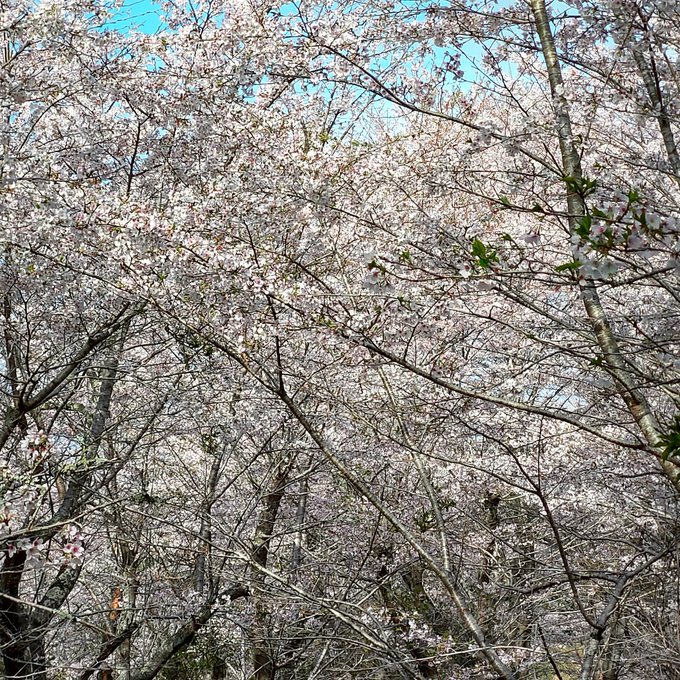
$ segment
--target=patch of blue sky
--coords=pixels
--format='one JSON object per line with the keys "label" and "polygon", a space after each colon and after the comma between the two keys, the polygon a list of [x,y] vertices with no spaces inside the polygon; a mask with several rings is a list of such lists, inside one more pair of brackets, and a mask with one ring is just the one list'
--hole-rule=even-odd
{"label": "patch of blue sky", "polygon": [[122,5],[113,14],[112,18],[108,23],[109,27],[124,32],[132,30],[138,30],[147,34],[154,34],[160,31],[167,30],[167,27],[163,21],[163,13],[159,2],[152,0],[123,0]]}

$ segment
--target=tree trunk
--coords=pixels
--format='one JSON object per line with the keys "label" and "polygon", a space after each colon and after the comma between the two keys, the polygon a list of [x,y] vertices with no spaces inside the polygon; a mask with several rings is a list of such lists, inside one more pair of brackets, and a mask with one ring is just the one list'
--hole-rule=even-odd
{"label": "tree trunk", "polygon": [[253,563],[252,569],[253,597],[255,604],[255,622],[251,636],[253,672],[251,676],[251,680],[275,680],[276,669],[268,634],[269,613],[264,594],[265,576],[258,567],[266,568],[270,543],[278,513],[291,467],[290,463],[280,462],[274,472],[273,478],[263,499],[263,507],[257,523],[251,556]]}
{"label": "tree trunk", "polygon": [[[673,462],[664,458],[660,441],[661,432],[657,421],[647,400],[631,376],[611,327],[609,319],[601,303],[595,283],[587,279],[581,287],[581,297],[605,363],[617,387],[618,392],[651,449],[654,453],[663,472],[674,486],[680,492],[680,468]],[[529,0],[547,69],[555,110],[555,119],[562,160],[564,177],[580,184],[584,178],[578,153],[575,146],[568,103],[563,93],[563,81],[560,61],[557,54],[546,7],[545,0]],[[567,186],[567,201],[569,213],[569,225],[571,233],[575,233],[580,221],[587,213],[584,198],[573,187]]]}

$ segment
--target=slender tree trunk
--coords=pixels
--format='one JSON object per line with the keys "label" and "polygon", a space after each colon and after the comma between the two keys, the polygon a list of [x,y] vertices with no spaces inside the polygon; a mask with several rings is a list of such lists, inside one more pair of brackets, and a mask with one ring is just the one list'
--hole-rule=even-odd
{"label": "slender tree trunk", "polygon": [[484,502],[485,512],[485,523],[489,532],[489,538],[485,550],[481,556],[481,561],[479,579],[480,590],[478,616],[481,624],[487,627],[494,621],[494,603],[495,595],[490,592],[496,552],[496,532],[499,526],[499,507],[501,498],[499,494],[487,492]]}
{"label": "slender tree trunk", "polygon": [[220,446],[213,434],[204,438],[203,446],[204,452],[213,458],[208,478],[202,510],[199,534],[199,543],[194,574],[194,585],[197,592],[203,595],[206,585],[206,579],[210,580],[209,569],[212,541],[212,510],[216,497],[216,491],[224,454],[224,446]]}
{"label": "slender tree trunk", "polygon": [[[659,426],[645,397],[634,383],[599,297],[595,284],[587,280],[581,288],[581,297],[606,365],[615,381],[619,393],[650,447],[656,451],[657,457],[663,471],[676,489],[680,491],[680,470],[672,462],[663,460],[658,447],[660,436]],[[567,199],[569,214],[570,232],[575,233],[580,221],[586,214],[585,199],[573,188],[582,183],[583,174],[578,153],[575,147],[568,104],[563,92],[563,78],[544,0],[529,0],[547,69],[555,110],[555,116],[565,178],[572,180],[573,184],[567,186]],[[602,643],[609,619],[628,579],[622,578],[610,595],[608,603],[598,618],[585,647],[580,672],[580,680],[591,680],[595,669],[595,660]]]}
{"label": "slender tree trunk", "polygon": [[[648,444],[655,454],[664,474],[680,492],[680,468],[671,461],[664,459],[659,444],[661,431],[646,399],[631,376],[631,372],[622,354],[594,282],[586,280],[581,287],[581,297],[605,363],[617,386],[617,390]],[[575,146],[568,104],[563,92],[563,81],[560,62],[557,54],[544,0],[529,0],[547,69],[555,111],[555,117],[564,175],[575,183],[567,187],[567,200],[571,233],[575,233],[579,223],[586,213],[585,200],[573,187],[583,181],[583,175],[579,155]]]}
{"label": "slender tree trunk", "polygon": [[252,591],[255,607],[255,624],[251,635],[253,671],[250,680],[275,680],[276,668],[268,632],[270,615],[265,588],[265,575],[261,568],[266,568],[267,564],[269,548],[279,510],[292,464],[280,462],[274,472],[273,477],[263,498],[263,505],[256,528],[251,557],[254,564],[251,571]]}
{"label": "slender tree trunk", "polygon": [[641,45],[633,40],[631,49],[637,66],[640,73],[653,109],[675,181],[680,185],[680,158],[673,130],[671,121],[658,77],[656,65],[653,55],[650,54],[648,61]]}
{"label": "slender tree trunk", "polygon": [[296,530],[294,540],[292,555],[292,579],[294,583],[297,579],[297,572],[300,567],[302,558],[302,548],[304,537],[304,528],[306,513],[307,500],[309,491],[309,479],[306,475],[299,483],[299,492],[296,516]]}
{"label": "slender tree trunk", "polygon": [[[206,588],[212,589],[214,585],[213,575],[211,569],[212,543],[212,510],[216,500],[216,493],[225,452],[225,443],[212,433],[204,438],[203,443],[204,452],[212,459],[211,467],[209,472],[201,514],[199,533],[199,541],[194,574],[194,585],[196,592],[203,596]],[[226,665],[224,660],[217,651],[217,643],[213,643],[215,647],[211,652],[210,656],[212,667],[210,671],[211,680],[223,680],[226,676]]]}
{"label": "slender tree trunk", "polygon": [[[132,567],[127,578],[127,611],[124,612],[122,618],[122,628],[132,630],[134,623],[134,614],[137,604],[137,594],[138,588],[137,575]],[[122,642],[119,648],[117,665],[120,671],[118,680],[130,680],[132,672],[131,661],[132,638],[133,632]]]}

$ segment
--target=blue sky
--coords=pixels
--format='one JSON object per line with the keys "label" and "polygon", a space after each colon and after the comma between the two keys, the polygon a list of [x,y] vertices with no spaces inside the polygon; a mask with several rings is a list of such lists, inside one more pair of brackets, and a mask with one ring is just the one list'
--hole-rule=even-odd
{"label": "blue sky", "polygon": [[134,26],[146,33],[153,33],[161,28],[160,15],[160,3],[153,0],[123,0],[123,4],[112,23],[115,27],[123,30]]}

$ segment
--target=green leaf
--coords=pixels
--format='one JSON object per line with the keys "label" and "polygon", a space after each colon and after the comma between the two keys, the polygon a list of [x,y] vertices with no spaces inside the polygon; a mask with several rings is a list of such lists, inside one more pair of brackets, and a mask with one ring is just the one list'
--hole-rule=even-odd
{"label": "green leaf", "polygon": [[478,239],[474,239],[472,246],[472,254],[476,257],[485,257],[487,252],[487,248],[486,248],[485,244]]}
{"label": "green leaf", "polygon": [[589,215],[584,215],[579,222],[577,227],[575,231],[581,238],[585,239],[589,239],[592,222],[592,217]]}
{"label": "green leaf", "polygon": [[490,269],[492,264],[498,262],[498,258],[496,252],[492,249],[487,247],[483,242],[478,239],[474,239],[472,243],[472,255],[477,259],[477,263],[481,268]]}
{"label": "green leaf", "polygon": [[581,267],[581,263],[578,261],[573,261],[561,264],[555,267],[556,272],[572,271],[576,271]]}
{"label": "green leaf", "polygon": [[645,228],[647,227],[646,214],[644,210],[643,210],[639,212],[633,211],[633,219],[638,222],[639,222],[642,227]]}
{"label": "green leaf", "polygon": [[578,193],[579,184],[577,179],[570,176],[566,176],[562,178],[569,190],[575,193]]}
{"label": "green leaf", "polygon": [[597,180],[591,180],[585,177],[577,178],[565,176],[563,180],[571,192],[579,195],[584,198],[593,193],[597,188]]}
{"label": "green leaf", "polygon": [[595,192],[597,188],[597,180],[590,180],[586,178],[583,178],[582,183],[582,194],[584,197],[589,195]]}
{"label": "green leaf", "polygon": [[663,446],[662,459],[665,461],[671,457],[680,454],[680,416],[676,415],[674,418],[674,422],[669,431],[660,437],[659,445]]}
{"label": "green leaf", "polygon": [[512,207],[512,205],[508,197],[506,196],[501,196],[500,195],[499,200],[501,204],[507,207]]}

